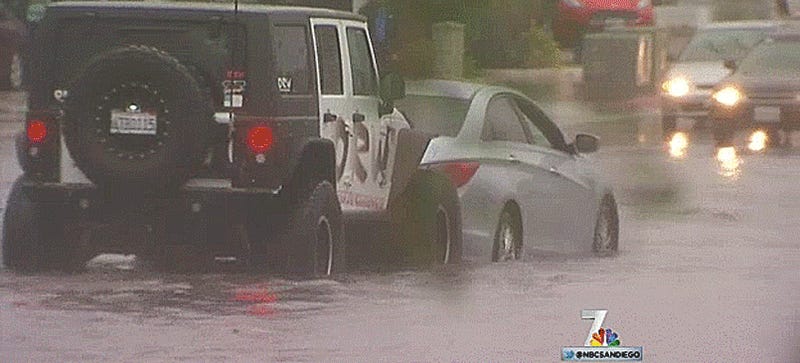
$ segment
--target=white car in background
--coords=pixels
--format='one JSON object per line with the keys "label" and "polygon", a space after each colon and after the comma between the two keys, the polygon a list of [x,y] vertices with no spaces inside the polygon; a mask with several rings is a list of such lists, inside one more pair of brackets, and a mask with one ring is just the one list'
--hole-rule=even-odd
{"label": "white car in background", "polygon": [[712,90],[721,80],[730,75],[732,70],[726,67],[726,63],[741,59],[756,45],[765,39],[769,33],[777,29],[779,24],[771,21],[740,21],[712,23],[699,27],[696,33],[665,76],[662,85],[661,101],[662,109],[662,126],[664,137],[669,138],[676,129],[678,118],[690,118],[703,123],[708,117]]}
{"label": "white car in background", "polygon": [[519,260],[525,251],[538,250],[573,251],[594,251],[600,254],[612,254],[617,250],[619,229],[617,207],[612,189],[600,181],[593,169],[594,163],[583,155],[597,150],[598,139],[581,133],[572,144],[565,142],[562,132],[538,106],[523,94],[507,88],[448,81],[431,80],[407,83],[406,97],[397,102],[397,108],[404,113],[412,127],[438,136],[431,141],[421,163],[425,167],[445,172],[457,187],[462,207],[463,235],[463,254],[471,259],[499,261]]}

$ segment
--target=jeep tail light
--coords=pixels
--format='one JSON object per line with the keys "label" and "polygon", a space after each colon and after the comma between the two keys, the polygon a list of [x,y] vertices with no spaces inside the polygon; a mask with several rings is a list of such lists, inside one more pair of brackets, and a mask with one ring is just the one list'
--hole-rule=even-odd
{"label": "jeep tail light", "polygon": [[454,162],[450,163],[445,163],[437,165],[433,168],[442,172],[448,176],[455,187],[460,188],[468,183],[476,173],[480,165],[478,162]]}
{"label": "jeep tail light", "polygon": [[59,140],[60,126],[55,114],[49,111],[29,111],[26,117],[24,132],[17,139],[17,154],[20,165],[30,179],[40,181],[57,181],[59,177],[60,153],[60,144]]}
{"label": "jeep tail light", "polygon": [[43,121],[38,119],[29,120],[26,127],[26,133],[28,140],[31,144],[39,144],[45,141],[47,137],[48,133],[48,128],[47,124]]}
{"label": "jeep tail light", "polygon": [[257,126],[250,128],[247,134],[246,141],[248,148],[255,154],[263,154],[270,150],[273,144],[273,129],[267,126]]}

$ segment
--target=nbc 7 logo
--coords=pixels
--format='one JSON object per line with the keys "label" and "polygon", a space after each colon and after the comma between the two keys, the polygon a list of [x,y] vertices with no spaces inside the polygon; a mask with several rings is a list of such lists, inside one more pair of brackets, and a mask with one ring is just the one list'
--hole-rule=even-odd
{"label": "nbc 7 logo", "polygon": [[581,310],[581,318],[584,320],[593,320],[593,322],[586,339],[584,345],[587,346],[591,346],[592,334],[596,332],[601,328],[608,311],[609,310]]}

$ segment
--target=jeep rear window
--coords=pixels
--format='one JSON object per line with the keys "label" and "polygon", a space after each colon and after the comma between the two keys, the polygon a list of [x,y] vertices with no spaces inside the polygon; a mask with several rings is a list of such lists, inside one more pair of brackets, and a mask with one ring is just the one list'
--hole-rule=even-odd
{"label": "jeep rear window", "polygon": [[299,25],[279,25],[274,27],[273,34],[273,51],[275,59],[275,71],[278,78],[276,84],[280,92],[286,94],[309,94],[312,88],[310,84],[311,78],[307,32],[305,26]]}
{"label": "jeep rear window", "polygon": [[365,29],[348,27],[347,30],[347,37],[351,66],[351,72],[353,80],[353,95],[377,95],[377,78]]}
{"label": "jeep rear window", "polygon": [[317,45],[317,54],[319,61],[319,73],[322,90],[322,95],[339,95],[343,94],[342,76],[341,53],[337,28],[331,25],[317,25],[315,30]]}

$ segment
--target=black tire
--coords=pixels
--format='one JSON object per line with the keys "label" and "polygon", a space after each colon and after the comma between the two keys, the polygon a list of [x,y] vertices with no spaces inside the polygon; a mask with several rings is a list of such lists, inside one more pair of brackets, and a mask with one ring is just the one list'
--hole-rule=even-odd
{"label": "black tire", "polygon": [[326,277],[341,273],[346,272],[344,228],[341,208],[333,185],[327,181],[321,181],[294,202],[289,218],[287,231],[282,241],[281,246],[286,255],[284,267],[279,269],[294,275],[298,275],[314,277]]}
{"label": "black tire", "polygon": [[58,205],[32,202],[23,192],[22,185],[24,179],[20,177],[13,185],[6,205],[3,222],[2,247],[2,260],[5,267],[15,272],[34,272],[54,270],[69,272],[80,271],[91,256],[82,255],[77,243],[79,239],[67,238],[72,235],[65,233],[63,216]]}
{"label": "black tire", "polygon": [[592,248],[597,255],[604,256],[608,256],[616,254],[618,250],[619,240],[619,222],[617,205],[612,195],[608,195],[603,198],[599,208],[594,232]]}
{"label": "black tire", "polygon": [[662,115],[662,135],[665,140],[670,138],[676,129],[677,127],[677,118],[673,115]]}
{"label": "black tire", "polygon": [[517,209],[510,206],[506,206],[501,214],[496,231],[494,240],[492,258],[492,262],[501,262],[518,260],[522,258],[523,246],[523,229],[520,216]]}
{"label": "black tire", "polygon": [[[127,46],[110,50],[95,57],[72,84],[65,107],[64,122],[64,138],[70,153],[79,168],[95,183],[102,186],[144,187],[150,189],[157,189],[179,185],[197,172],[205,154],[213,121],[211,102],[191,73],[175,58],[154,48],[142,46]],[[130,108],[157,114],[156,135],[111,134],[111,110],[126,110]]]}
{"label": "black tire", "polygon": [[394,230],[394,242],[401,250],[402,264],[416,266],[425,266],[443,264],[455,264],[460,263],[462,256],[462,232],[460,203],[456,189],[447,178],[429,171],[421,171],[410,181],[393,212]]}

